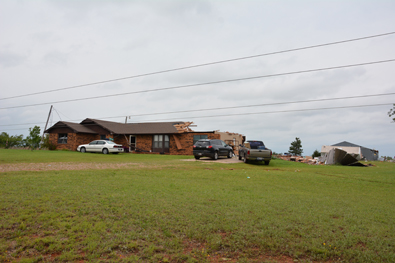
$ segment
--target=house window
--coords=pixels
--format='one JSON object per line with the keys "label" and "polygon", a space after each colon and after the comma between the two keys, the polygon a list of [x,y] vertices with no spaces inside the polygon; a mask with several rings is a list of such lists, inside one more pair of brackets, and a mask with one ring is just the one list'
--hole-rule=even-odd
{"label": "house window", "polygon": [[169,141],[170,143],[169,135],[154,135],[153,138],[153,151],[156,152],[169,152],[170,145]]}
{"label": "house window", "polygon": [[163,146],[163,136],[161,135],[154,135],[154,143],[153,148],[162,148]]}
{"label": "house window", "polygon": [[198,140],[203,139],[208,139],[208,135],[194,135],[193,138],[193,144],[195,144]]}
{"label": "house window", "polygon": [[58,143],[61,144],[67,144],[68,134],[66,133],[64,134],[58,134]]}
{"label": "house window", "polygon": [[100,135],[100,139],[103,140],[105,140],[106,139],[106,135]]}

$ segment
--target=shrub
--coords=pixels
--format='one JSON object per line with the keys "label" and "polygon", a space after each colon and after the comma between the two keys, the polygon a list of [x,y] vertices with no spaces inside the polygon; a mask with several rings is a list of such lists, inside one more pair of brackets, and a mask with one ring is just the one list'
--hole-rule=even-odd
{"label": "shrub", "polygon": [[56,150],[57,146],[57,145],[50,143],[49,144],[47,148],[52,151],[55,150]]}

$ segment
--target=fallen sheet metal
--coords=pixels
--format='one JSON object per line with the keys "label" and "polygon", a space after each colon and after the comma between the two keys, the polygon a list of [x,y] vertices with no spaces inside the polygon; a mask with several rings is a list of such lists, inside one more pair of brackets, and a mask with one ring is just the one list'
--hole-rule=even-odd
{"label": "fallen sheet metal", "polygon": [[337,164],[349,166],[366,166],[358,161],[354,156],[341,149],[337,148],[332,148],[324,157],[323,155],[320,161],[324,162],[329,165]]}

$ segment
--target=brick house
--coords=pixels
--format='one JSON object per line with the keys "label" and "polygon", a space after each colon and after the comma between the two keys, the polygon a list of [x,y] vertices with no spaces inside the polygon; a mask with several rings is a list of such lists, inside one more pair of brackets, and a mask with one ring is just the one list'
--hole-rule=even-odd
{"label": "brick house", "polygon": [[196,132],[189,128],[191,122],[166,122],[144,123],[130,123],[126,124],[122,123],[91,119],[87,118],[80,123],[76,123],[60,121],[45,131],[44,132],[49,134],[49,139],[51,143],[57,145],[57,149],[63,149],[76,150],[79,145],[88,143],[94,140],[103,139],[111,139],[115,142],[131,149],[132,151],[141,152],[151,152],[166,153],[174,155],[192,155],[192,147],[195,141],[202,138],[213,139],[221,139],[221,133],[217,131]]}

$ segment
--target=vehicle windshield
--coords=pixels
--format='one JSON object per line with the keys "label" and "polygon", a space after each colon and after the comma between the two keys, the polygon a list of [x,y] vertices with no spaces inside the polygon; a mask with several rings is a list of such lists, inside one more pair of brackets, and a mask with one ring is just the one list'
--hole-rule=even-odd
{"label": "vehicle windshield", "polygon": [[107,144],[117,144],[115,142],[111,141],[106,141]]}
{"label": "vehicle windshield", "polygon": [[210,142],[208,141],[197,141],[195,145],[198,146],[210,146]]}
{"label": "vehicle windshield", "polygon": [[259,148],[257,147],[261,147],[263,146],[264,148],[264,145],[262,141],[249,141],[251,149],[265,149],[263,148]]}

